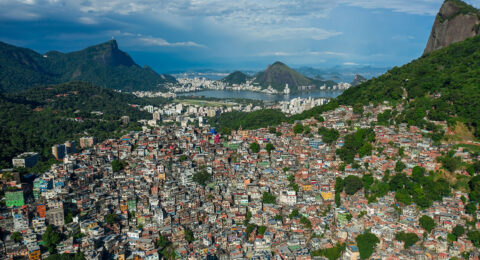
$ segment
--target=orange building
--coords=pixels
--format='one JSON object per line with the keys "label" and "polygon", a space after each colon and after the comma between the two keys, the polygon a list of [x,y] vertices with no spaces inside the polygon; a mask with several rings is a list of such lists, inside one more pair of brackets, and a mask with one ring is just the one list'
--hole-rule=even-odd
{"label": "orange building", "polygon": [[39,217],[42,218],[46,218],[46,205],[42,204],[38,205],[37,204],[36,210],[38,214]]}
{"label": "orange building", "polygon": [[40,260],[41,258],[41,254],[40,250],[36,250],[29,253],[29,260]]}

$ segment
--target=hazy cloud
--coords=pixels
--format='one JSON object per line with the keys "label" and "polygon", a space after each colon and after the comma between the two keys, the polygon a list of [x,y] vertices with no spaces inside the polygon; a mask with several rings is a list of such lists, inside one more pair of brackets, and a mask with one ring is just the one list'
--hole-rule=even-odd
{"label": "hazy cloud", "polygon": [[264,52],[257,54],[260,56],[268,56],[286,57],[295,56],[346,56],[349,54],[336,52],[326,51],[322,52],[316,51],[311,51],[291,52],[278,51],[276,52]]}
{"label": "hazy cloud", "polygon": [[392,10],[397,12],[420,15],[435,15],[438,11],[443,1],[444,0],[338,0],[339,3],[344,4],[351,6],[359,7],[369,9],[377,9],[379,8]]}
{"label": "hazy cloud", "polygon": [[[65,51],[71,51],[101,42],[115,36],[121,46],[145,64],[155,63],[170,66],[176,62],[181,66],[186,63],[201,67],[210,62],[229,64],[236,62],[240,64],[267,63],[275,56],[291,62],[317,64],[326,60],[331,65],[376,63],[400,65],[421,55],[430,32],[433,18],[444,0],[223,0],[111,0],[107,1],[93,0],[0,0],[0,32],[0,39],[38,50],[59,49]],[[467,0],[476,6],[480,6],[480,0]],[[386,53],[381,58],[374,53]],[[156,53],[158,58],[152,56]]]}
{"label": "hazy cloud", "polygon": [[145,37],[139,38],[140,42],[146,45],[154,46],[171,47],[198,47],[205,48],[206,46],[190,41],[186,42],[174,42],[172,43],[165,40],[166,39],[152,37],[148,36],[150,37]]}

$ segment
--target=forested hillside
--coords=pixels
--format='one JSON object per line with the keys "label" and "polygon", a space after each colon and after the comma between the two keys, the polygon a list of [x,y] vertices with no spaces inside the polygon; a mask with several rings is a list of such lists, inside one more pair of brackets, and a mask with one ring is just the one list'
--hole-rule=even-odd
{"label": "forested hillside", "polygon": [[[43,160],[49,159],[52,145],[87,135],[95,136],[100,140],[117,136],[130,129],[139,129],[140,125],[135,121],[141,119],[151,119],[151,114],[141,111],[137,108],[132,107],[131,104],[146,105],[152,102],[160,103],[166,101],[161,99],[149,100],[138,98],[130,94],[119,93],[112,90],[104,89],[85,83],[69,83],[63,85],[33,88],[27,91],[15,94],[0,95],[0,167],[10,167],[12,157],[26,151],[33,151],[40,152]],[[128,115],[132,122],[128,125],[122,125],[120,118]]]}
{"label": "forested hillside", "polygon": [[404,119],[416,121],[426,116],[433,120],[458,120],[466,123],[471,127],[475,128],[475,135],[480,138],[480,115],[477,111],[480,111],[480,37],[474,37],[426,55],[404,66],[394,68],[383,75],[368,81],[358,86],[346,90],[337,100],[342,104],[347,104],[351,105],[358,104],[378,103],[383,101],[400,102],[404,98],[411,101],[413,111],[412,116]]}

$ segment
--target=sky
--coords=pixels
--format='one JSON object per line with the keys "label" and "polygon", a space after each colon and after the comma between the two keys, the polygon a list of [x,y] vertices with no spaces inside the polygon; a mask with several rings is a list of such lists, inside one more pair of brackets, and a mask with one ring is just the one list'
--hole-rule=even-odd
{"label": "sky", "polygon": [[[112,0],[108,1],[90,0],[0,0],[0,41],[34,50],[41,53],[53,50],[68,52],[83,49],[89,46],[116,39],[120,48],[129,53],[138,64],[150,66],[159,72],[168,72],[198,69],[234,70],[261,69],[278,60],[284,62],[292,67],[307,66],[322,68],[337,66],[359,66],[390,67],[402,65],[420,56],[425,48],[434,20],[443,0],[134,0]],[[480,8],[480,0],[468,0],[470,4]]]}

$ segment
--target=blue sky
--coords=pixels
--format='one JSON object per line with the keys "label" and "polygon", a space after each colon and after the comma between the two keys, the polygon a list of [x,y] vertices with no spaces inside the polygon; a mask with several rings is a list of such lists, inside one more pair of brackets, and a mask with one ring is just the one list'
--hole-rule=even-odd
{"label": "blue sky", "polygon": [[[140,65],[148,65],[160,72],[204,68],[227,69],[261,69],[277,60],[282,61],[292,66],[332,67],[336,65],[367,65],[379,67],[400,66],[421,55],[426,44],[435,16],[443,0],[236,0],[112,0],[108,1],[76,0],[0,0],[0,41],[33,49],[41,53],[51,50],[57,50],[65,52],[77,50],[115,38],[121,49],[128,52]],[[470,5],[480,6],[480,0],[469,0]]]}

